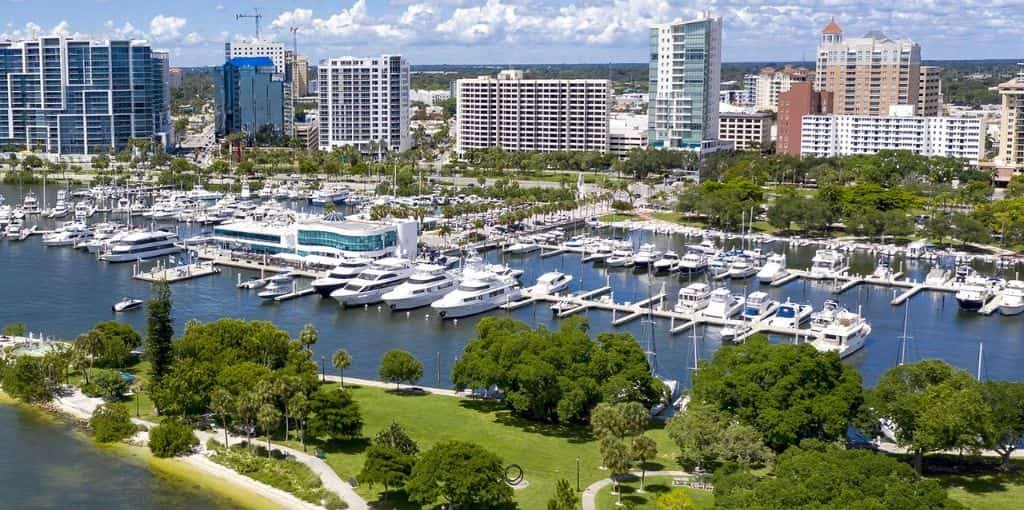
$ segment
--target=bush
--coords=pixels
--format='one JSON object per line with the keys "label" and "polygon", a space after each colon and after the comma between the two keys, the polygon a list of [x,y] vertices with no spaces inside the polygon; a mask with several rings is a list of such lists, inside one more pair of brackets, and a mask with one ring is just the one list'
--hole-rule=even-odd
{"label": "bush", "polygon": [[157,457],[163,458],[176,456],[188,453],[200,443],[190,426],[177,419],[168,419],[150,431],[149,445],[152,453]]}
{"label": "bush", "polygon": [[27,356],[19,356],[9,365],[4,367],[2,381],[3,390],[13,397],[25,403],[40,403],[49,401],[53,398],[51,382],[47,377],[47,369],[42,358]]}
{"label": "bush", "polygon": [[136,431],[136,426],[131,422],[128,411],[122,404],[105,404],[98,407],[89,421],[90,426],[93,430],[93,437],[98,442],[104,443],[118,441],[131,437]]}
{"label": "bush", "polygon": [[324,488],[320,477],[307,466],[295,460],[290,459],[276,460],[250,453],[244,449],[218,447],[214,450],[218,453],[211,458],[214,462],[228,467],[253,479],[289,493],[305,501],[320,505],[322,501],[327,502],[323,505],[330,510],[348,508],[334,493]]}
{"label": "bush", "polygon": [[93,378],[93,381],[99,396],[109,401],[114,401],[118,400],[128,391],[130,384],[128,380],[123,377],[121,373],[116,370],[97,370]]}

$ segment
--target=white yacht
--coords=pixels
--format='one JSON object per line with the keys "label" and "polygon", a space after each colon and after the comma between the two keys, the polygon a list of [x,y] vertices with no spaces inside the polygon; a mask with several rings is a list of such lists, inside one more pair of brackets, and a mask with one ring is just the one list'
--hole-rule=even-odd
{"label": "white yacht", "polygon": [[876,267],[871,276],[874,278],[884,280],[891,280],[895,274],[892,268],[888,257],[880,257],[877,262]]}
{"label": "white yacht", "polygon": [[59,228],[50,233],[44,235],[41,241],[44,246],[72,246],[79,242],[89,239],[92,234],[88,229],[85,224],[78,222],[70,222],[64,224]]}
{"label": "white yacht", "polygon": [[709,262],[707,254],[694,250],[690,250],[681,259],[678,267],[681,274],[690,275],[700,273],[706,270]]}
{"label": "white yacht", "polygon": [[358,276],[330,294],[343,307],[377,303],[383,300],[383,295],[398,286],[409,278],[414,271],[414,266],[412,262],[403,258],[389,257],[375,261]]}
{"label": "white yacht", "polygon": [[382,295],[383,300],[387,303],[391,310],[397,311],[417,308],[429,305],[438,299],[455,290],[458,280],[451,275],[445,267],[432,264],[421,264],[416,267],[415,271],[407,280],[388,292]]}
{"label": "white yacht", "polygon": [[48,212],[47,217],[52,218],[62,218],[68,215],[71,211],[68,205],[67,198],[67,192],[64,190],[59,190],[57,194],[57,198],[53,209]]}
{"label": "white yacht", "polygon": [[765,263],[757,274],[757,277],[761,283],[771,283],[788,275],[786,257],[784,253],[774,253],[769,255]]}
{"label": "white yacht", "polygon": [[443,318],[453,319],[483,313],[520,298],[520,290],[518,281],[514,278],[506,276],[499,276],[490,272],[471,270],[463,273],[463,279],[457,289],[431,304],[431,308],[438,311],[439,315]]}
{"label": "white yacht", "polygon": [[192,190],[188,192],[188,198],[200,201],[215,201],[223,198],[223,193],[206,190],[199,184],[195,184]]}
{"label": "white yacht", "polygon": [[22,210],[27,214],[39,214],[40,212],[39,204],[35,194],[32,191],[28,191],[26,195],[24,196],[22,206]]}
{"label": "white yacht", "polygon": [[508,276],[517,279],[521,277],[525,272],[521,269],[516,269],[504,264],[486,264],[483,269],[499,276]]}
{"label": "white yacht", "polygon": [[631,249],[627,248],[621,248],[613,251],[612,253],[605,261],[606,267],[630,267],[635,265],[635,258]]}
{"label": "white yacht", "polygon": [[371,261],[366,258],[346,257],[341,260],[336,267],[329,272],[326,276],[312,280],[311,285],[315,291],[323,297],[330,297],[331,293],[345,285],[364,271],[369,266]]}
{"label": "white yacht", "polygon": [[757,291],[747,295],[745,306],[743,310],[742,317],[747,320],[754,321],[760,320],[768,316],[778,308],[778,302],[766,293],[761,291]]}
{"label": "white yacht", "polygon": [[343,186],[337,185],[332,185],[313,192],[308,202],[313,205],[323,206],[327,204],[340,204],[345,202],[349,195],[349,190]]}
{"label": "white yacht", "polygon": [[95,209],[92,205],[84,201],[75,203],[73,210],[73,214],[76,221],[84,221],[95,213]]}
{"label": "white yacht", "polygon": [[972,276],[962,283],[955,297],[961,310],[970,311],[978,311],[987,303],[992,296],[992,287],[989,281],[981,277],[976,276]]}
{"label": "white yacht", "polygon": [[607,258],[611,256],[615,249],[612,243],[608,242],[602,242],[597,244],[595,250],[591,252],[584,251],[582,262],[604,262]]}
{"label": "white yacht", "polygon": [[661,251],[657,250],[654,244],[648,243],[642,245],[636,254],[633,258],[634,262],[634,266],[638,269],[646,269],[650,265],[655,263],[660,260],[663,254]]}
{"label": "white yacht", "polygon": [[706,317],[720,319],[727,319],[737,314],[743,309],[745,301],[743,297],[734,296],[727,288],[718,288],[711,292],[708,304],[702,313]]}
{"label": "white yacht", "polygon": [[267,279],[267,285],[256,295],[265,300],[273,300],[279,297],[291,293],[293,288],[294,277],[290,271],[285,271]]}
{"label": "white yacht", "polygon": [[543,274],[538,278],[536,283],[532,288],[533,291],[542,293],[552,295],[567,289],[573,279],[572,275],[567,274],[557,271],[552,271]]}
{"label": "white yacht", "polygon": [[758,268],[752,258],[745,256],[739,256],[729,264],[728,274],[731,279],[743,279],[748,278],[754,275],[758,272]]}
{"label": "white yacht", "polygon": [[1007,284],[1002,294],[1002,298],[999,309],[1002,315],[1011,316],[1018,315],[1024,312],[1024,281],[1016,280],[1010,280]]}
{"label": "white yacht", "polygon": [[100,259],[109,262],[128,262],[178,253],[183,250],[177,245],[178,237],[175,233],[157,230],[159,231],[140,231],[130,232],[123,235],[116,236],[109,241],[107,252],[100,254]]}
{"label": "white yacht", "polygon": [[812,313],[810,317],[811,321],[810,330],[817,332],[821,332],[834,321],[839,312],[847,311],[837,302],[831,299],[824,302],[822,310]]}
{"label": "white yacht", "polygon": [[838,272],[846,269],[846,257],[843,253],[836,250],[826,249],[817,250],[812,260],[812,265],[810,269],[810,276],[813,278],[826,278],[834,276]]}
{"label": "white yacht", "polygon": [[809,320],[814,308],[810,305],[791,302],[787,299],[785,303],[780,304],[777,309],[775,314],[768,319],[768,324],[772,326],[796,329]]}
{"label": "white yacht", "polygon": [[520,239],[515,242],[507,246],[503,250],[504,253],[519,255],[527,254],[541,249],[540,245],[528,239]]}
{"label": "white yacht", "polygon": [[693,283],[679,290],[677,302],[674,308],[675,312],[686,313],[693,313],[702,310],[708,306],[711,293],[710,287],[704,283]]}
{"label": "white yacht", "polygon": [[654,272],[674,272],[679,270],[681,262],[681,257],[674,251],[669,250],[664,253],[662,257],[653,264]]}
{"label": "white yacht", "polygon": [[816,349],[822,352],[837,352],[840,358],[844,358],[856,352],[864,346],[865,340],[871,331],[871,326],[861,315],[844,310],[837,313],[833,321],[822,331],[821,336],[810,342]]}
{"label": "white yacht", "polygon": [[931,269],[927,274],[925,280],[925,284],[936,286],[945,284],[951,279],[950,270],[937,266]]}

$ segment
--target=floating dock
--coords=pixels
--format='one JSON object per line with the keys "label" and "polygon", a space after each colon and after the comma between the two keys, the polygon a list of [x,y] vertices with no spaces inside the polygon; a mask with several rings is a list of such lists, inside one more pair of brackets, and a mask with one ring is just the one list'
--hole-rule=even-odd
{"label": "floating dock", "polygon": [[159,266],[147,271],[139,271],[138,266],[133,267],[134,271],[133,278],[140,280],[149,282],[164,281],[168,283],[173,283],[216,274],[220,273],[221,269],[217,267],[211,262],[198,262],[196,263],[170,267]]}

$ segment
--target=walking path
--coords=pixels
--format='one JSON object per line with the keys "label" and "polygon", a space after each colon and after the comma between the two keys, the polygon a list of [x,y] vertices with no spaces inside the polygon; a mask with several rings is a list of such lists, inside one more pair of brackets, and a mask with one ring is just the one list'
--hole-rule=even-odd
{"label": "walking path", "polygon": [[[583,491],[582,498],[582,510],[597,510],[596,501],[597,494],[605,487],[613,483],[612,478],[605,478],[590,485]],[[678,477],[689,476],[689,473],[682,471],[648,471],[645,476],[649,477],[656,476],[667,476]],[[643,474],[639,471],[628,473],[639,478]]]}
{"label": "walking path", "polygon": [[[345,376],[343,380],[345,384],[373,387],[394,390],[395,384],[389,382]],[[444,396],[461,398],[469,396],[466,394],[462,394],[453,390],[449,389],[429,387],[417,385],[412,385],[402,384],[399,389],[419,388],[427,393]],[[342,377],[334,375],[327,375],[323,378],[330,382],[342,382]]]}

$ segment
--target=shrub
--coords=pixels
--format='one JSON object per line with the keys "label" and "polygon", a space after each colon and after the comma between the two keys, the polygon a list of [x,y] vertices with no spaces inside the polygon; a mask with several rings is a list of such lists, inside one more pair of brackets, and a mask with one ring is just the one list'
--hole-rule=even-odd
{"label": "shrub", "polygon": [[109,401],[115,401],[120,399],[127,391],[130,384],[121,373],[116,370],[97,370],[92,381],[96,387],[99,396]]}
{"label": "shrub", "polygon": [[177,419],[168,419],[150,431],[149,445],[152,453],[157,457],[166,458],[188,453],[200,443],[190,426]]}
{"label": "shrub", "polygon": [[128,411],[122,404],[105,404],[98,407],[89,421],[90,426],[93,430],[93,437],[98,442],[104,443],[118,441],[131,437],[136,432],[136,426],[131,422]]}

